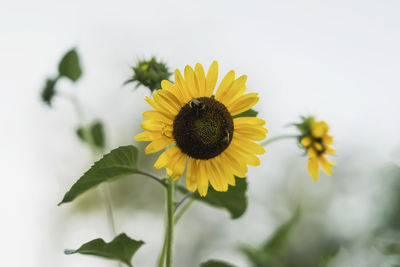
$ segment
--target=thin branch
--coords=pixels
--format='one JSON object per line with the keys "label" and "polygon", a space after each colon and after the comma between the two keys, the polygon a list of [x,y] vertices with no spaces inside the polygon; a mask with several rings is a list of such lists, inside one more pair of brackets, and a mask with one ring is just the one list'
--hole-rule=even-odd
{"label": "thin branch", "polygon": [[175,205],[175,213],[181,205],[189,198],[194,196],[194,194],[195,193],[191,192],[187,194]]}
{"label": "thin branch", "polygon": [[142,171],[139,170],[135,173],[140,174],[146,176],[158,182],[164,186],[164,187],[168,187],[167,186],[166,182],[162,180],[156,176],[152,174]]}

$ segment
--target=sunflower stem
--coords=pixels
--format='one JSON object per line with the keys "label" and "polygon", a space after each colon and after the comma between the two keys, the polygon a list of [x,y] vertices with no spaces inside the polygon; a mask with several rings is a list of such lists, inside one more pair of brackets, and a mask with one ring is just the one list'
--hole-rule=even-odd
{"label": "sunflower stem", "polygon": [[284,139],[289,139],[296,138],[299,136],[297,135],[280,135],[282,136],[278,136],[270,138],[264,142],[260,144],[263,146],[266,146],[276,141]]}
{"label": "sunflower stem", "polygon": [[166,267],[172,267],[173,250],[173,246],[174,224],[174,182],[171,177],[168,178],[167,191],[167,232],[166,236],[167,240],[166,249]]}

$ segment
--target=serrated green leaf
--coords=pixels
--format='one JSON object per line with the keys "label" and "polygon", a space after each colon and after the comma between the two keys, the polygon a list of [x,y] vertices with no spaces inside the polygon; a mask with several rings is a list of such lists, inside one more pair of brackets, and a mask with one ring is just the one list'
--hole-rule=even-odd
{"label": "serrated green leaf", "polygon": [[79,127],[76,131],[76,133],[80,140],[87,143],[93,142],[95,146],[101,149],[104,149],[105,143],[104,130],[102,122],[98,121],[94,121],[89,127],[90,127],[90,131],[91,137],[90,135],[91,140],[89,141],[87,137],[85,137],[84,131],[84,127]]}
{"label": "serrated green leaf", "polygon": [[76,250],[65,250],[65,254],[69,255],[72,254],[78,253],[82,254],[98,256],[110,259],[117,260],[121,261],[129,266],[132,266],[131,261],[133,256],[136,252],[144,243],[143,241],[139,241],[129,238],[124,232],[113,239],[111,242],[107,243],[101,238],[95,239],[82,245],[81,247]]}
{"label": "serrated green leaf", "polygon": [[233,116],[233,118],[244,117],[256,117],[258,113],[258,112],[252,109],[250,109],[237,115]]}
{"label": "serrated green leaf", "polygon": [[58,67],[59,75],[65,77],[66,77],[75,82],[79,79],[82,73],[81,66],[80,67],[79,57],[77,53],[75,48],[67,52],[63,57],[60,62]]}
{"label": "serrated green leaf", "polygon": [[56,93],[55,88],[55,84],[56,86],[57,79],[47,79],[44,87],[42,90],[41,96],[42,100],[50,106],[51,106],[51,104],[52,100]]}
{"label": "serrated green leaf", "polygon": [[109,153],[103,156],[103,158],[98,161],[82,176],[78,180],[65,195],[62,201],[57,205],[73,201],[77,197],[88,190],[104,182],[111,181],[124,176],[136,173],[137,171],[137,164],[138,152],[135,146],[123,146],[113,150]]}
{"label": "serrated green leaf", "polygon": [[[247,198],[246,194],[247,188],[247,178],[236,178],[236,186],[229,186],[228,191],[226,192],[217,192],[210,186],[207,194],[205,197],[201,197],[197,191],[194,196],[196,200],[200,201],[212,206],[225,209],[230,213],[232,219],[237,219],[243,215],[247,208]],[[188,191],[185,187],[177,186],[178,190],[184,193],[188,193]]]}
{"label": "serrated green leaf", "polygon": [[201,263],[200,267],[235,267],[235,266],[229,263],[223,261],[217,260],[208,260],[207,262]]}

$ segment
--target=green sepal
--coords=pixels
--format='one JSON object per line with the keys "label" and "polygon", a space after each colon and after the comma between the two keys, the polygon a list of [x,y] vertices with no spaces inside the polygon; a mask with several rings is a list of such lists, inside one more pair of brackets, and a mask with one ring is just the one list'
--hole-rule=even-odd
{"label": "green sepal", "polygon": [[243,117],[256,117],[258,113],[259,112],[253,109],[250,109],[246,111],[241,113],[234,116],[233,115],[233,120],[234,118]]}
{"label": "green sepal", "polygon": [[123,262],[129,266],[133,266],[131,262],[133,256],[136,252],[144,243],[143,241],[139,240],[139,241],[132,239],[124,233],[122,233],[114,238],[111,242],[107,243],[101,238],[95,239],[84,244],[79,248],[75,250],[65,250],[64,253],[68,255],[77,253],[82,254],[88,255],[92,255]]}

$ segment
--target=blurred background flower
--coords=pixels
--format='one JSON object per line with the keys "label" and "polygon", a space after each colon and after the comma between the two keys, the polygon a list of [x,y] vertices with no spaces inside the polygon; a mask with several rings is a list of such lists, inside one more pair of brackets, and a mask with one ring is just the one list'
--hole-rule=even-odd
{"label": "blurred background flower", "polygon": [[[400,65],[399,1],[300,1],[296,2],[274,1],[235,3],[224,1],[183,2],[179,1],[110,2],[96,1],[71,1],[67,3],[41,0],[37,1],[4,1],[0,10],[1,45],[0,58],[2,167],[1,208],[2,264],[6,266],[111,266],[115,263],[92,257],[63,255],[64,248],[75,248],[88,240],[102,236],[108,241],[112,239],[105,217],[105,211],[95,190],[72,205],[57,207],[62,195],[92,162],[90,153],[75,135],[77,120],[70,102],[63,98],[53,98],[51,110],[38,98],[46,77],[56,77],[57,63],[62,55],[72,47],[79,47],[83,74],[76,84],[66,78],[56,82],[61,93],[74,92],[84,105],[88,122],[101,117],[106,133],[106,151],[118,146],[134,143],[133,138],[140,130],[140,114],[148,108],[143,98],[151,92],[143,87],[135,91],[121,84],[132,76],[131,67],[141,58],[161,57],[173,69],[197,62],[210,62],[214,59],[224,62],[219,72],[226,73],[231,68],[248,75],[247,86],[249,91],[259,93],[261,99],[257,106],[260,116],[267,121],[270,136],[296,134],[295,129],[282,127],[297,119],[299,115],[310,114],[329,122],[338,153],[333,159],[337,164],[334,175],[315,182],[309,178],[295,140],[271,144],[261,159],[261,168],[250,168],[248,178],[248,209],[241,219],[231,220],[226,212],[195,203],[177,225],[175,267],[196,266],[207,258],[223,259],[241,266],[254,266],[252,259],[242,251],[244,246],[258,252],[280,226],[292,218],[298,208],[300,214],[272,260],[284,266],[318,266],[321,255],[332,255],[340,251],[331,266],[389,266],[400,263],[396,256],[384,255],[376,246],[377,240],[387,242],[399,240],[399,168],[390,162],[395,159],[400,141],[398,120],[400,95],[398,73]],[[142,177],[137,176],[111,183],[117,230],[147,241],[135,256],[134,265],[139,266],[154,266],[161,244],[163,213],[162,189]],[[139,164],[150,171],[158,155],[141,157]],[[143,153],[145,144],[135,143]]]}

